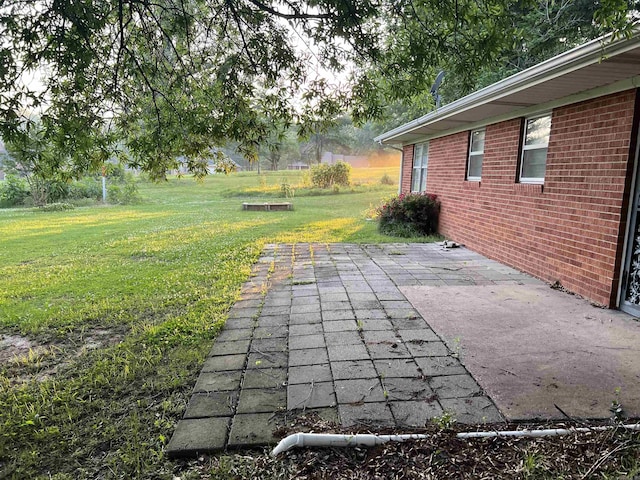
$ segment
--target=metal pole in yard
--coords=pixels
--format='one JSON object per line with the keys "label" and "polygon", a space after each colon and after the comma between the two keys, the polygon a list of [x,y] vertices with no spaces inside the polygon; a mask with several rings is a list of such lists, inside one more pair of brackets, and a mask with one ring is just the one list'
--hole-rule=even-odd
{"label": "metal pole in yard", "polygon": [[102,170],[102,199],[103,203],[106,203],[107,196],[106,183],[106,166],[103,165]]}

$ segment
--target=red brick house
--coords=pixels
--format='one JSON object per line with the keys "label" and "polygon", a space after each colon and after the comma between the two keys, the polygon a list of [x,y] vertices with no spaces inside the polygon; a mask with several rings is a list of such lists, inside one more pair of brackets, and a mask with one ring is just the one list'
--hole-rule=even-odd
{"label": "red brick house", "polygon": [[441,204],[440,233],[480,253],[550,282],[560,281],[564,287],[599,304],[640,315],[640,232],[638,164],[638,125],[640,117],[640,36],[612,42],[607,38],[587,43],[467,96],[378,137],[378,142],[402,146],[401,192],[424,191],[437,194]]}

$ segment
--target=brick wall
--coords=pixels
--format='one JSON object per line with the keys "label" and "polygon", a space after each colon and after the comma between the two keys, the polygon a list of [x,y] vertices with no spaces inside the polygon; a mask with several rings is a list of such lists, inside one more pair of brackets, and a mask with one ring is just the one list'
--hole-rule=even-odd
{"label": "brick wall", "polygon": [[[515,119],[487,126],[481,182],[465,182],[469,131],[430,140],[427,191],[437,194],[442,204],[439,230],[445,236],[466,245],[471,249],[550,282],[558,280],[568,289],[603,305],[613,306],[616,298],[619,266],[626,221],[627,173],[630,169],[630,152],[636,91],[630,90],[553,110],[545,180],[544,186],[517,184],[516,179],[522,119]],[[410,189],[410,165],[413,149],[405,146],[403,192]]]}

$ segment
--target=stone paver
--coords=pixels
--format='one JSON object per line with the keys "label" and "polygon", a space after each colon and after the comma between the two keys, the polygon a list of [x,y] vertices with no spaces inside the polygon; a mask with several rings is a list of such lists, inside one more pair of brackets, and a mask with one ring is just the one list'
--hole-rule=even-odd
{"label": "stone paver", "polygon": [[199,418],[231,416],[233,413],[233,407],[237,401],[238,391],[224,391],[222,392],[197,393],[192,396],[185,412],[184,418]]}
{"label": "stone paver", "polygon": [[[423,427],[435,417],[440,417],[444,412],[438,401],[434,400],[430,401],[426,400],[420,401],[403,401],[399,402],[391,401],[390,407],[397,425],[411,427]],[[501,421],[499,419],[495,421]]]}
{"label": "stone paver", "polygon": [[213,392],[237,390],[240,386],[242,371],[236,371],[214,372],[202,372],[199,377],[194,388],[194,392]]}
{"label": "stone paver", "polygon": [[336,405],[336,398],[334,386],[333,382],[308,382],[303,384],[290,385],[288,389],[287,406],[288,410],[323,407],[330,407]]}
{"label": "stone paver", "polygon": [[228,426],[231,419],[230,417],[216,417],[212,418],[183,419],[179,422],[177,427],[167,448],[167,454],[171,456],[184,456],[196,454],[224,448],[227,435]]}
{"label": "stone paver", "polygon": [[434,244],[349,245],[298,244],[266,246],[249,281],[242,287],[241,297],[231,310],[226,325],[214,343],[195,385],[193,395],[168,447],[169,454],[173,456],[275,443],[274,432],[288,419],[312,412],[344,426],[365,426],[374,430],[384,427],[420,427],[445,411],[462,423],[501,422],[503,418],[493,403],[441,339],[406,299],[399,288],[409,285],[487,284],[527,282],[529,277],[464,249],[444,250]]}
{"label": "stone paver", "polygon": [[312,381],[315,382],[331,382],[333,379],[331,372],[330,363],[325,363],[325,364],[294,366],[289,368],[289,376],[288,381],[289,385],[303,384],[307,384]]}
{"label": "stone paver", "polygon": [[266,368],[264,369],[249,369],[245,372],[242,386],[243,389],[264,388],[274,388],[285,387],[287,383],[287,368]]}

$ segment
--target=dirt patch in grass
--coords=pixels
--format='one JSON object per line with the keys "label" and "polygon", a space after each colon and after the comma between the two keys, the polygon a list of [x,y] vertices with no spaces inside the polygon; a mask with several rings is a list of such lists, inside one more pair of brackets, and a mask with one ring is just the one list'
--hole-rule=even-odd
{"label": "dirt patch in grass", "polygon": [[42,341],[15,334],[0,334],[0,373],[8,379],[10,383],[15,385],[32,381],[44,381],[49,379],[61,369],[70,364],[72,360],[80,357],[89,351],[114,345],[122,341],[126,332],[121,328],[104,328],[96,327],[79,332],[71,332],[65,338],[52,341]]}

